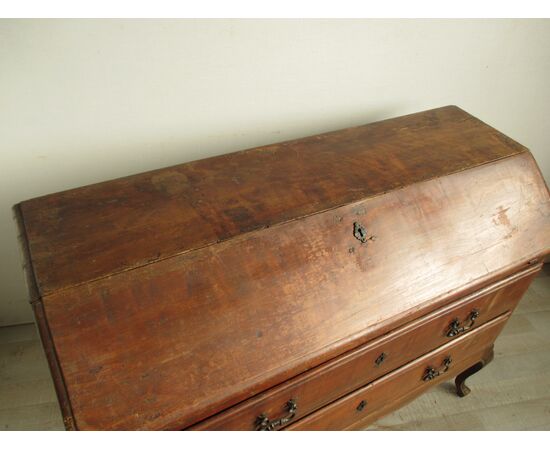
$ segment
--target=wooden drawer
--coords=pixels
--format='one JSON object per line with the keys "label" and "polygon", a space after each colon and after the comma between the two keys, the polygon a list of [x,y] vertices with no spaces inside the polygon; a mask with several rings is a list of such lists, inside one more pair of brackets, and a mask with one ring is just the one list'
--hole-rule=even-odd
{"label": "wooden drawer", "polygon": [[[461,331],[462,326],[474,328],[514,308],[538,270],[530,269],[503,280],[384,335],[290,380],[193,426],[192,430],[256,430],[260,422],[259,417],[267,417],[269,421],[285,417],[290,421],[276,424],[275,429],[296,421],[320,408],[442,345],[455,340],[464,334],[468,330]],[[477,317],[472,321],[472,311]]]}
{"label": "wooden drawer", "polygon": [[[511,313],[506,313],[474,330],[408,364],[323,408],[299,421],[292,424],[284,429],[291,430],[337,430],[364,427],[389,411],[394,410],[438,382],[454,377],[479,361],[486,355],[509,317]],[[436,371],[432,373],[433,378],[427,376],[430,367]]]}

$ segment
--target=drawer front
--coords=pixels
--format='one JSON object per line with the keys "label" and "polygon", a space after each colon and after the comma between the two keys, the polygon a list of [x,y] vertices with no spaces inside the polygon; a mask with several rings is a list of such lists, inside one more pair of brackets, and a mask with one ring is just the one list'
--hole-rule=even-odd
{"label": "drawer front", "polygon": [[439,348],[323,408],[299,421],[288,426],[285,430],[338,430],[365,427],[379,417],[411,400],[435,384],[457,375],[482,359],[488,352],[509,317],[510,312],[499,317]]}
{"label": "drawer front", "polygon": [[297,420],[428,352],[461,336],[498,315],[513,310],[538,270],[530,270],[515,275],[455,302],[359,347],[227,410],[201,422],[190,428],[194,430],[252,430],[268,426],[272,429],[277,429]]}

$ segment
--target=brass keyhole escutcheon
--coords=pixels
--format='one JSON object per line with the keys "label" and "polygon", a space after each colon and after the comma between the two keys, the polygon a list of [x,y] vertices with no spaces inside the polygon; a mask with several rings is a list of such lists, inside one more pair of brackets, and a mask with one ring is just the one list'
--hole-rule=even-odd
{"label": "brass keyhole escutcheon", "polygon": [[375,240],[375,236],[368,236],[367,230],[363,225],[358,222],[354,222],[354,226],[353,233],[354,237],[360,241],[361,243],[365,243],[369,241]]}
{"label": "brass keyhole escutcheon", "polygon": [[365,400],[362,400],[359,404],[356,409],[358,410],[356,411],[361,411],[366,407],[367,403]]}
{"label": "brass keyhole escutcheon", "polygon": [[378,367],[384,362],[387,357],[387,354],[383,353],[382,353],[376,358],[375,363],[376,367]]}

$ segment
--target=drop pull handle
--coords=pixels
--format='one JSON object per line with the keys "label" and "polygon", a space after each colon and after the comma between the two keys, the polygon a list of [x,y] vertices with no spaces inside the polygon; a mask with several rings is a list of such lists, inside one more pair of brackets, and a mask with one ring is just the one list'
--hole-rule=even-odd
{"label": "drop pull handle", "polygon": [[297,409],[297,404],[296,400],[292,399],[286,403],[285,407],[288,411],[287,415],[281,418],[273,420],[270,420],[266,414],[259,415],[256,419],[255,426],[256,426],[255,431],[271,431],[275,430],[291,421],[294,417],[296,413]]}
{"label": "drop pull handle", "polygon": [[451,356],[447,356],[443,361],[443,365],[440,369],[436,369],[432,366],[428,366],[425,371],[424,375],[421,379],[425,382],[432,380],[437,377],[448,371],[452,362]]}
{"label": "drop pull handle", "polygon": [[450,338],[450,337],[454,337],[458,335],[471,329],[474,325],[477,318],[479,317],[480,313],[478,309],[473,309],[468,317],[469,323],[461,326],[461,324],[458,318],[455,318],[450,324],[446,336]]}

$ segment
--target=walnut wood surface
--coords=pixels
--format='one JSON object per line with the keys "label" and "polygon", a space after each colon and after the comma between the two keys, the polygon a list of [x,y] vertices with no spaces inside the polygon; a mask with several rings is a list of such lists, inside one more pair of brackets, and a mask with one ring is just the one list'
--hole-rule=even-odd
{"label": "walnut wood surface", "polygon": [[[183,429],[511,274],[533,267],[550,251],[549,193],[530,152],[457,108],[449,107],[379,123],[192,163],[24,202],[16,208],[29,260],[28,267],[44,310],[37,318],[43,329],[58,386],[64,387],[60,400],[66,399],[65,420],[77,429]],[[363,244],[353,236],[354,223],[362,223],[370,240]]]}
{"label": "walnut wood surface", "polygon": [[[405,400],[417,395],[435,384],[457,375],[475,362],[480,360],[491,346],[509,317],[508,313],[449,343],[425,355],[364,387],[293,424],[289,425],[285,430],[340,430],[359,426],[364,427],[389,410],[395,409],[398,404],[402,405]],[[453,359],[448,371],[430,381],[424,381],[423,377],[428,367],[432,367],[439,370],[443,367],[442,361],[449,356]],[[361,401],[366,401],[366,406],[361,409],[357,409]]]}
{"label": "walnut wood surface", "polygon": [[[516,275],[433,312],[417,320],[328,362],[213,417],[193,426],[191,430],[255,430],[255,419],[262,413],[272,419],[284,415],[283,407],[291,398],[297,402],[298,409],[292,421],[296,421],[325,405],[365,385],[369,382],[458,337],[448,337],[449,324],[457,317],[467,323],[468,316],[474,308],[480,313],[472,329],[506,312],[511,312],[516,306],[540,268],[539,266]],[[376,364],[376,360],[381,354],[385,355],[384,360]]]}
{"label": "walnut wood surface", "polygon": [[48,324],[44,313],[43,304],[40,302],[35,302],[32,304],[39,333],[49,365],[53,380],[56,393],[62,413],[64,425],[67,430],[73,430],[74,426],[73,415],[64,380],[52,340]]}
{"label": "walnut wood surface", "polygon": [[[381,417],[404,406],[433,386],[428,383],[420,387],[419,385],[417,389],[412,389],[400,396],[392,397],[375,411],[369,414],[363,419],[353,423],[345,430],[362,430]],[[493,344],[485,348],[473,348],[468,356],[457,364],[448,372],[439,377],[437,383],[441,383],[452,378],[460,371],[478,361],[486,359],[493,353]],[[449,413],[452,414],[452,409]]]}
{"label": "walnut wood surface", "polygon": [[21,208],[39,293],[44,294],[142,265],[237,236],[243,233],[312,214],[425,180],[442,176],[523,152],[525,148],[455,106],[450,106],[381,122],[220,156],[59,193],[23,202]]}
{"label": "walnut wood surface", "polygon": [[[183,428],[266,389],[417,317],[507,270],[518,270],[548,250],[550,238],[548,193],[528,152],[498,162],[404,188],[381,196],[256,232],[89,284],[71,288],[49,295],[44,305],[78,428]],[[361,221],[378,240],[362,245],[352,234],[354,221]]]}

